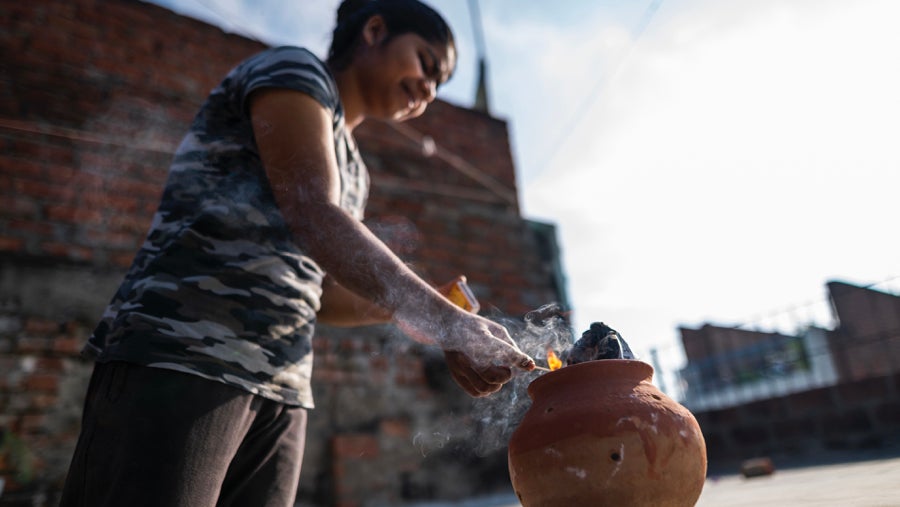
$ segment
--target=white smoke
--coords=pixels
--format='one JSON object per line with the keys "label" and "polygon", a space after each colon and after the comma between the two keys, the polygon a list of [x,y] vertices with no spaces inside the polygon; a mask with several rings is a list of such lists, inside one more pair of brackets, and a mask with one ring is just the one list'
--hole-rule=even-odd
{"label": "white smoke", "polygon": [[[498,392],[488,397],[475,400],[473,404],[473,419],[478,427],[474,444],[474,452],[480,456],[486,456],[506,446],[512,433],[518,425],[531,404],[527,391],[528,385],[543,373],[537,369],[531,372],[516,371],[511,381]],[[551,349],[558,354],[570,348],[574,342],[575,335],[559,304],[551,303],[541,307],[526,315],[524,319],[514,319],[506,317],[489,317],[505,326],[522,351],[534,358],[538,366],[546,366],[547,349]]]}

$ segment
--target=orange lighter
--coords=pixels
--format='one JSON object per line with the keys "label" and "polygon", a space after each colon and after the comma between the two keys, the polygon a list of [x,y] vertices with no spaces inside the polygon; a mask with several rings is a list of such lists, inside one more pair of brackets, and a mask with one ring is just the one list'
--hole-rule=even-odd
{"label": "orange lighter", "polygon": [[456,305],[472,313],[476,313],[480,310],[480,305],[467,283],[464,276],[453,282],[447,294],[447,298]]}

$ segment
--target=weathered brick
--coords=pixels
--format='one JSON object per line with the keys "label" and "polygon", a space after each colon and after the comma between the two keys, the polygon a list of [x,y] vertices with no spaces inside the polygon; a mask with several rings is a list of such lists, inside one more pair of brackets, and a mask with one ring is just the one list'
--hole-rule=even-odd
{"label": "weathered brick", "polygon": [[36,335],[42,335],[53,334],[59,332],[61,327],[60,323],[56,321],[34,317],[26,318],[24,325],[24,331],[29,334]]}
{"label": "weathered brick", "polygon": [[52,242],[43,242],[40,246],[42,252],[47,255],[55,257],[63,257],[71,260],[84,261],[90,261],[94,256],[94,252],[91,248],[64,243]]}
{"label": "weathered brick", "polygon": [[135,251],[117,252],[112,254],[108,256],[109,261],[113,266],[121,268],[128,268],[132,264],[134,257]]}
{"label": "weathered brick", "polygon": [[65,365],[63,359],[56,357],[40,357],[36,359],[35,370],[44,373],[58,374],[63,372]]}
{"label": "weathered brick", "polygon": [[152,217],[151,215],[145,215],[138,216],[126,214],[108,216],[105,223],[110,230],[117,231],[122,231],[136,234],[145,235],[150,225]]}
{"label": "weathered brick", "polygon": [[42,414],[24,414],[16,421],[15,430],[22,433],[33,433],[42,431],[46,420],[45,416]]}
{"label": "weathered brick", "polygon": [[57,394],[41,393],[36,393],[30,397],[31,404],[28,409],[32,410],[43,411],[53,407],[59,402],[59,398]]}
{"label": "weathered brick", "polygon": [[22,238],[18,238],[5,236],[0,236],[0,251],[14,252],[18,252],[24,250],[25,246],[25,242]]}
{"label": "weathered brick", "polygon": [[320,367],[316,367],[313,371],[313,377],[314,381],[329,384],[339,384],[343,382],[347,379],[346,373],[340,370],[336,369]]}
{"label": "weathered brick", "polygon": [[141,198],[154,200],[158,200],[162,193],[162,189],[157,183],[149,183],[133,180],[128,180],[120,178],[116,178],[107,183],[107,190],[114,195],[122,195],[131,196],[135,198]]}
{"label": "weathered brick", "polygon": [[354,434],[350,435],[339,435],[334,437],[332,441],[332,451],[335,459],[343,460],[346,459],[371,459],[376,458],[379,454],[379,445],[376,437],[368,434]]}
{"label": "weathered brick", "polygon": [[74,202],[76,191],[73,187],[69,187],[57,184],[55,182],[35,181],[19,179],[13,180],[13,188],[17,194],[20,194],[34,198],[41,202]]}
{"label": "weathered brick", "polygon": [[868,400],[882,400],[888,397],[889,393],[889,379],[882,377],[875,377],[834,386],[842,402],[847,403],[857,403]]}
{"label": "weathered brick", "polygon": [[769,433],[766,427],[755,425],[743,425],[732,429],[731,434],[732,438],[743,445],[759,445],[764,444],[769,441]]}
{"label": "weathered brick", "polygon": [[0,163],[0,168],[9,174],[13,174],[19,177],[27,177],[31,179],[41,179],[44,175],[44,169],[40,161],[21,158],[9,158],[3,159]]}
{"label": "weathered brick", "polygon": [[900,427],[900,399],[893,398],[895,399],[886,400],[875,407],[874,413],[878,423],[886,427]]}
{"label": "weathered brick", "polygon": [[15,195],[4,198],[6,205],[0,209],[0,215],[19,217],[34,217],[41,209],[37,200],[26,196]]}
{"label": "weathered brick", "polygon": [[59,385],[59,375],[57,374],[36,373],[31,375],[26,376],[23,382],[23,386],[30,391],[35,391],[56,392]]}
{"label": "weathered brick", "polygon": [[81,225],[87,222],[100,223],[103,217],[101,209],[97,208],[92,208],[80,207],[72,205],[50,205],[45,208],[46,219],[64,222],[70,224]]}
{"label": "weathered brick", "polygon": [[16,341],[16,347],[15,351],[22,354],[40,353],[52,350],[54,339],[47,337],[33,337],[25,336],[23,337],[19,337]]}
{"label": "weathered brick", "polygon": [[8,230],[12,232],[17,232],[27,236],[28,237],[47,237],[53,234],[56,226],[53,224],[31,220],[18,219],[8,221]]}
{"label": "weathered brick", "polygon": [[379,424],[379,430],[381,434],[393,438],[408,439],[411,433],[409,421],[404,419],[384,419]]}
{"label": "weathered brick", "polygon": [[137,251],[138,247],[142,244],[143,238],[135,234],[118,231],[112,231],[105,229],[93,230],[87,232],[87,238],[93,245],[119,249],[126,249],[132,251]]}
{"label": "weathered brick", "polygon": [[870,431],[873,427],[871,419],[866,411],[862,409],[857,408],[831,414],[824,420],[824,429],[826,436],[833,437],[840,437],[854,433],[864,433]]}
{"label": "weathered brick", "polygon": [[821,388],[813,390],[794,394],[789,399],[788,403],[791,415],[800,416],[808,415],[810,411],[818,412],[832,409],[835,405],[832,391],[828,388]]}

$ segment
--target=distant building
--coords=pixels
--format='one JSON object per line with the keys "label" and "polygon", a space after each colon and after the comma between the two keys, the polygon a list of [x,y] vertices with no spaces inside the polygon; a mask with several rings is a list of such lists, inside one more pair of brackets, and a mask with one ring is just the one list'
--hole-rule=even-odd
{"label": "distant building", "polygon": [[829,333],[829,347],[841,381],[849,381],[900,373],[900,296],[835,281],[827,284],[838,326]]}
{"label": "distant building", "polygon": [[687,363],[680,373],[684,395],[682,402],[697,415],[707,440],[711,461],[744,458],[749,456],[810,452],[823,449],[881,445],[889,443],[900,430],[900,296],[832,280],[827,285],[837,326],[829,330],[811,327],[796,336],[717,326],[706,324],[697,329],[680,328]]}
{"label": "distant building", "polygon": [[685,404],[697,408],[720,407],[805,389],[900,372],[900,297],[863,287],[832,281],[827,284],[837,327],[831,331],[812,327],[796,336],[704,324],[700,329],[680,328],[681,338],[688,363],[680,373],[685,391]]}
{"label": "distant building", "polygon": [[684,393],[682,403],[694,410],[728,407],[775,396],[779,396],[837,383],[837,377],[831,354],[827,346],[827,331],[812,327],[799,336],[790,336],[777,333],[767,333],[705,325],[697,330],[682,328],[681,332],[686,352],[690,343],[694,355],[699,347],[723,348],[714,353],[698,357],[689,355],[688,363],[680,372]]}

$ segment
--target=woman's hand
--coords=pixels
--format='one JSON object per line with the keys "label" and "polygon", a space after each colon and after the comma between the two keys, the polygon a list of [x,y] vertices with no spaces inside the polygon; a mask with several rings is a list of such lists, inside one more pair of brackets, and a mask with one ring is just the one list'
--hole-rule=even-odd
{"label": "woman's hand", "polygon": [[491,321],[477,323],[476,331],[467,338],[460,340],[449,340],[444,349],[444,354],[452,376],[459,386],[473,397],[483,397],[498,391],[512,378],[514,367],[528,372],[534,369],[535,365],[533,360],[521,351],[511,338],[504,327]]}
{"label": "woman's hand", "polygon": [[531,372],[535,366],[533,359],[520,350],[503,326],[487,319],[464,311],[451,305],[439,313],[430,315],[426,312],[404,316],[394,315],[399,327],[417,341],[436,344],[442,348],[452,376],[459,386],[473,397],[482,397],[496,392],[513,377],[513,368]]}

